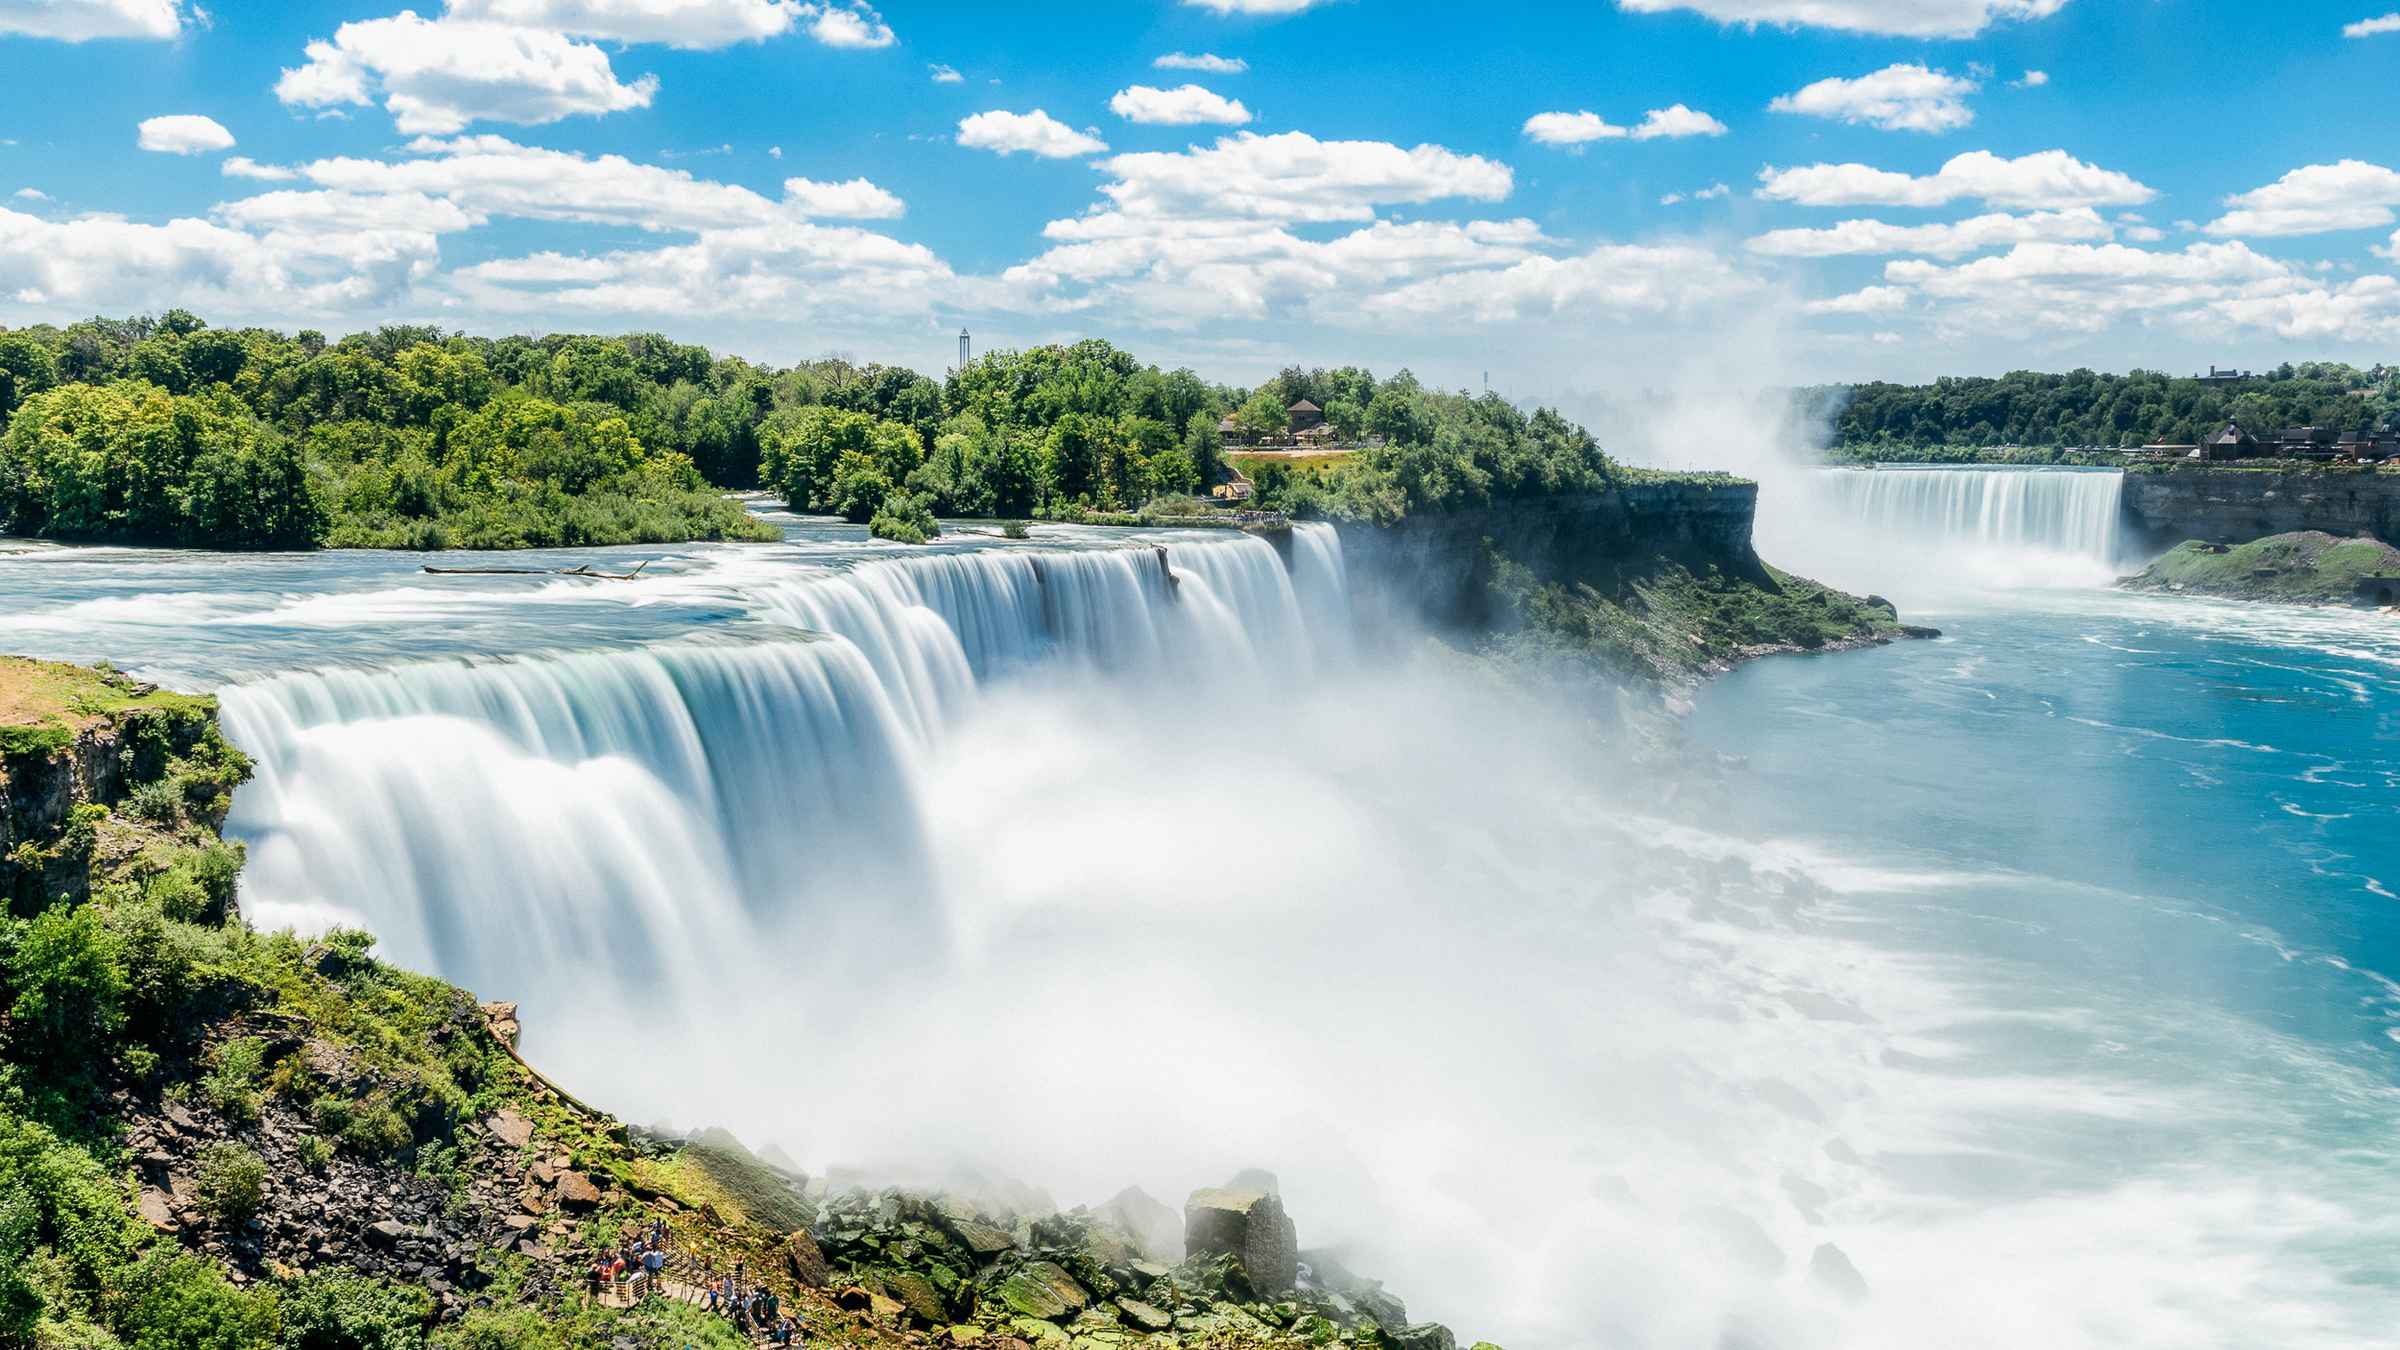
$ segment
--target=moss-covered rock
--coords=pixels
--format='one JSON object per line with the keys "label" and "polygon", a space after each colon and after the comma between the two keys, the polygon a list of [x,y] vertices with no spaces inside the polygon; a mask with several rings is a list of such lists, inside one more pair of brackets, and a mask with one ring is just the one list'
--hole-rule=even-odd
{"label": "moss-covered rock", "polygon": [[2400,603],[2400,549],[2368,536],[2348,539],[2311,531],[2277,535],[2230,547],[2194,540],[2179,545],[2139,574],[2120,583],[2125,589],[2297,604],[2374,606]]}
{"label": "moss-covered rock", "polygon": [[1025,1264],[991,1289],[990,1298],[1015,1315],[1052,1320],[1068,1317],[1090,1305],[1090,1295],[1064,1268],[1051,1261],[1036,1261]]}

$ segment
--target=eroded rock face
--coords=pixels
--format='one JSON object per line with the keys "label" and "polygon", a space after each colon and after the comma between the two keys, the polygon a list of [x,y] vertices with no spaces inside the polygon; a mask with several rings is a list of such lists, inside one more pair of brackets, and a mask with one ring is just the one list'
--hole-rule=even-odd
{"label": "eroded rock face", "polygon": [[791,1233],[787,1241],[787,1260],[796,1281],[809,1288],[824,1288],[828,1282],[829,1272],[827,1260],[815,1239],[805,1231]]}
{"label": "eroded rock face", "polygon": [[1255,1290],[1262,1296],[1286,1292],[1296,1287],[1298,1268],[1297,1230],[1277,1197],[1262,1190],[1224,1188],[1195,1191],[1185,1205],[1184,1247],[1191,1256],[1225,1254],[1235,1258]]}

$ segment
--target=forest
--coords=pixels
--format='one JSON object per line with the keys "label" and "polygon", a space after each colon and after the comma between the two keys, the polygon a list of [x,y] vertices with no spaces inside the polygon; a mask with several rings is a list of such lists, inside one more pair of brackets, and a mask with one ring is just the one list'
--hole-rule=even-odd
{"label": "forest", "polygon": [[1592,436],[1549,411],[1526,414],[1498,398],[1432,391],[1406,372],[1382,380],[1358,368],[1288,370],[1249,390],[1147,365],[1103,340],[989,353],[939,382],[906,369],[830,358],[771,368],[651,334],[472,337],[419,326],[388,326],[331,342],[320,332],[217,328],[179,309],[163,315],[0,330],[0,530],[62,539],[244,549],[333,547],[504,548],[775,537],[726,491],[763,488],[801,512],[839,515],[894,538],[923,539],[939,517],[1082,519],[1187,504],[1224,478],[1217,425],[1228,414],[1259,431],[1282,430],[1283,409],[1302,397],[1318,403],[1341,432],[1368,446],[1331,475],[1263,474],[1260,506],[1386,521],[1412,510],[1596,485],[1614,471]]}
{"label": "forest", "polygon": [[2139,370],[2118,376],[2081,370],[2060,374],[2016,372],[2000,377],[1946,377],[1926,386],[1877,383],[1806,390],[1803,395],[1829,424],[1836,456],[1855,458],[1893,450],[2030,448],[2034,449],[2127,448],[2156,443],[2197,444],[2234,419],[2257,435],[2288,427],[2315,426],[2359,433],[2400,429],[2400,367],[2316,363],[2288,364],[2240,380],[2219,382]]}

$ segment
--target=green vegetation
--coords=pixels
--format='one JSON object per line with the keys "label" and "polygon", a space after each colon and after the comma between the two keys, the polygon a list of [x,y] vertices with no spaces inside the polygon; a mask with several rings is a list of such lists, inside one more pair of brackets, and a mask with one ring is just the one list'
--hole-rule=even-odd
{"label": "green vegetation", "polygon": [[2220,383],[2140,371],[2118,376],[2081,370],[2060,374],[2017,372],[1998,378],[1953,377],[1918,386],[1879,383],[1809,391],[1831,423],[1837,457],[1948,461],[1939,451],[1952,450],[1960,460],[1989,457],[1974,452],[2017,446],[2025,457],[1998,456],[2006,462],[2049,463],[2038,452],[2084,447],[2127,448],[2153,443],[2196,444],[2235,419],[2257,434],[2299,425],[2362,433],[2400,429],[2400,367],[2378,366],[2365,370],[2339,363],[2287,364],[2253,378]]}
{"label": "green vegetation", "polygon": [[1514,618],[1493,644],[1500,655],[1531,662],[1569,661],[1615,675],[1665,683],[1724,668],[1762,651],[1816,651],[1894,639],[1920,630],[1904,629],[1890,603],[1874,598],[1860,599],[1762,564],[1652,556],[1570,577],[1542,578],[1509,558],[1492,559],[1493,590]]}
{"label": "green vegetation", "polygon": [[2344,539],[2314,531],[2273,536],[2231,547],[2187,540],[2124,585],[2129,589],[2304,604],[2345,605],[2391,602],[2392,588],[2361,586],[2371,579],[2400,579],[2400,549],[2371,538]]}
{"label": "green vegetation", "polygon": [[1431,391],[1405,372],[1384,380],[1358,368],[1288,369],[1251,390],[1206,382],[1189,370],[1161,371],[1100,340],[988,354],[939,384],[905,369],[830,360],[764,367],[651,335],[472,338],[425,327],[389,327],[328,343],[322,334],[216,329],[178,310],[163,316],[0,332],[0,530],[68,539],[226,548],[515,548],[774,537],[723,491],[764,486],[797,511],[838,515],[902,541],[923,533],[927,516],[1115,520],[1178,514],[1152,505],[1192,501],[1227,477],[1217,425],[1228,413],[1258,431],[1285,431],[1289,405],[1310,399],[1353,449],[1321,459],[1253,462],[1262,508],[1387,523],[1410,512],[1603,486],[1616,472],[1590,435],[1549,410],[1526,415],[1499,398]]}

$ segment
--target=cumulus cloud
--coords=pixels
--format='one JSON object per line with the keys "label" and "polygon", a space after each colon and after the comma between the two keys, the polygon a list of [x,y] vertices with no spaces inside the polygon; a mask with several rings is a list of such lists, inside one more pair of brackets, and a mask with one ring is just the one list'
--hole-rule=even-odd
{"label": "cumulus cloud", "polygon": [[1110,110],[1123,119],[1137,123],[1161,125],[1245,124],[1252,120],[1251,112],[1239,101],[1227,98],[1196,84],[1186,84],[1172,90],[1136,85],[1117,92],[1110,101]]}
{"label": "cumulus cloud", "polygon": [[1206,9],[1220,15],[1278,16],[1299,13],[1324,3],[1329,0],[1180,0],[1184,5]]}
{"label": "cumulus cloud", "polygon": [[1629,128],[1613,124],[1591,111],[1537,113],[1523,125],[1523,134],[1538,143],[1554,146],[1577,146],[1606,139],[1630,139],[1639,141],[1696,136],[1721,136],[1728,131],[1725,125],[1709,114],[1678,104],[1667,108],[1650,110],[1639,125]]}
{"label": "cumulus cloud", "polygon": [[183,155],[194,155],[225,150],[235,145],[235,138],[227,129],[213,119],[203,115],[181,114],[149,118],[139,124],[138,143],[142,150]]}
{"label": "cumulus cloud", "polygon": [[1378,206],[1422,203],[1448,198],[1493,201],[1505,198],[1514,187],[1511,170],[1496,161],[1427,144],[1410,148],[1374,141],[1322,141],[1299,131],[1267,136],[1244,132],[1180,152],[1119,154],[1100,165],[1115,179],[1101,190],[1122,213],[1166,219],[1188,217],[1327,222],[1372,220]]}
{"label": "cumulus cloud", "polygon": [[2389,226],[2395,221],[2394,206],[2400,206],[2400,173],[2372,163],[2346,159],[2333,164],[2311,165],[2290,171],[2271,184],[2226,199],[2227,213],[2205,226],[2207,233],[2219,236],[2287,236]]}
{"label": "cumulus cloud", "polygon": [[1455,273],[1406,285],[1367,300],[1363,307],[1371,313],[1423,319],[1449,318],[1488,323],[1552,317],[1635,316],[1678,313],[1755,293],[1761,285],[1706,248],[1688,244],[1652,245],[1609,244],[1569,257],[1535,256],[1490,272]]}
{"label": "cumulus cloud", "polygon": [[2366,335],[2370,327],[2357,311],[2337,323],[2309,319],[2298,312],[2309,297],[2335,299],[2317,280],[2290,264],[2258,254],[2241,242],[2197,243],[2179,251],[2148,250],[2120,244],[2026,243],[2000,254],[1950,266],[1907,259],[1886,264],[1884,279],[1944,308],[1954,319],[1981,327],[2037,327],[2096,333],[2126,319],[2178,323],[2208,331],[2230,322],[2285,331],[2315,324],[2317,336]]}
{"label": "cumulus cloud", "polygon": [[1823,316],[1886,316],[1907,310],[1912,302],[1910,292],[1904,288],[1892,286],[1870,286],[1847,294],[1805,303],[1804,313]]}
{"label": "cumulus cloud", "polygon": [[805,216],[844,219],[896,219],[906,212],[901,198],[862,177],[837,183],[819,182],[805,178],[787,179],[783,185],[787,207]]}
{"label": "cumulus cloud", "polygon": [[813,8],[781,0],[448,0],[447,13],[452,18],[542,29],[593,39],[628,43],[654,43],[689,49],[711,49],[781,36]]}
{"label": "cumulus cloud", "polygon": [[934,63],[928,66],[931,82],[938,84],[954,84],[963,83],[964,77],[958,70],[946,64]]}
{"label": "cumulus cloud", "polygon": [[332,39],[309,42],[302,66],[284,70],[275,92],[286,105],[316,108],[371,104],[378,94],[401,132],[447,134],[480,120],[542,125],[576,115],[596,115],[650,105],[658,85],[654,75],[620,83],[603,49],[552,31],[458,19],[426,20],[406,10],[395,16],[342,24]]}
{"label": "cumulus cloud", "polygon": [[173,39],[180,34],[187,15],[182,0],[0,0],[0,35],[15,35],[78,42],[100,39]]}
{"label": "cumulus cloud", "polygon": [[2014,87],[2021,89],[2031,89],[2044,87],[2050,83],[2050,77],[2045,71],[2037,69],[2029,69],[2017,80],[2012,83]]}
{"label": "cumulus cloud", "polygon": [[1771,101],[1770,111],[1817,117],[1887,130],[1937,133],[1960,129],[1973,123],[1975,115],[1963,100],[1981,87],[1976,82],[1918,64],[1896,64],[1857,78],[1825,78]]}
{"label": "cumulus cloud", "polygon": [[1946,258],[2034,241],[2094,241],[2114,238],[2114,228],[2090,207],[2020,215],[1993,213],[1944,224],[1900,225],[1869,219],[1846,220],[1830,227],[1779,229],[1749,239],[1746,248],[1764,256],[1810,258],[1855,255],[1910,254]]}
{"label": "cumulus cloud", "polygon": [[846,4],[797,4],[795,10],[808,18],[807,33],[821,44],[842,49],[870,50],[889,47],[896,42],[896,35],[875,10],[862,3]]}
{"label": "cumulus cloud", "polygon": [[1810,206],[1874,205],[1932,207],[1963,200],[1980,200],[1999,207],[2060,210],[2077,206],[2137,205],[2155,198],[2155,191],[2124,174],[2076,160],[2059,149],[2007,159],[1985,151],[1971,151],[1948,160],[1933,176],[1914,176],[1853,163],[1762,169],[1758,197]]}
{"label": "cumulus cloud", "polygon": [[1973,37],[1999,21],[2042,19],[2063,9],[2068,0],[1617,0],[1622,9],[1636,13],[1694,12],[1725,25],[1798,27],[1811,26],[1851,32],[1922,38]]}
{"label": "cumulus cloud", "polygon": [[287,167],[263,163],[246,156],[230,156],[220,164],[220,171],[224,176],[265,181],[290,181],[299,177],[298,171]]}
{"label": "cumulus cloud", "polygon": [[387,301],[433,268],[432,236],[422,231],[393,231],[371,238],[369,232],[279,228],[261,234],[191,217],[155,224],[91,217],[55,223],[0,208],[0,291],[25,303],[95,308],[145,307],[169,303],[254,312],[266,305],[283,314],[346,311]]}
{"label": "cumulus cloud", "polygon": [[2358,39],[2392,33],[2400,31],[2400,11],[2378,17],[2362,20],[2345,25],[2343,32],[2346,39]]}
{"label": "cumulus cloud", "polygon": [[1022,152],[1043,158],[1076,158],[1104,152],[1109,148],[1098,136],[1075,130],[1040,109],[1021,114],[998,109],[971,115],[959,121],[956,139],[960,146],[990,150],[1004,155]]}
{"label": "cumulus cloud", "polygon": [[1154,68],[1168,70],[1180,70],[1222,75],[1241,74],[1249,69],[1248,61],[1238,58],[1230,58],[1210,53],[1191,54],[1178,51],[1160,56],[1153,61]]}

